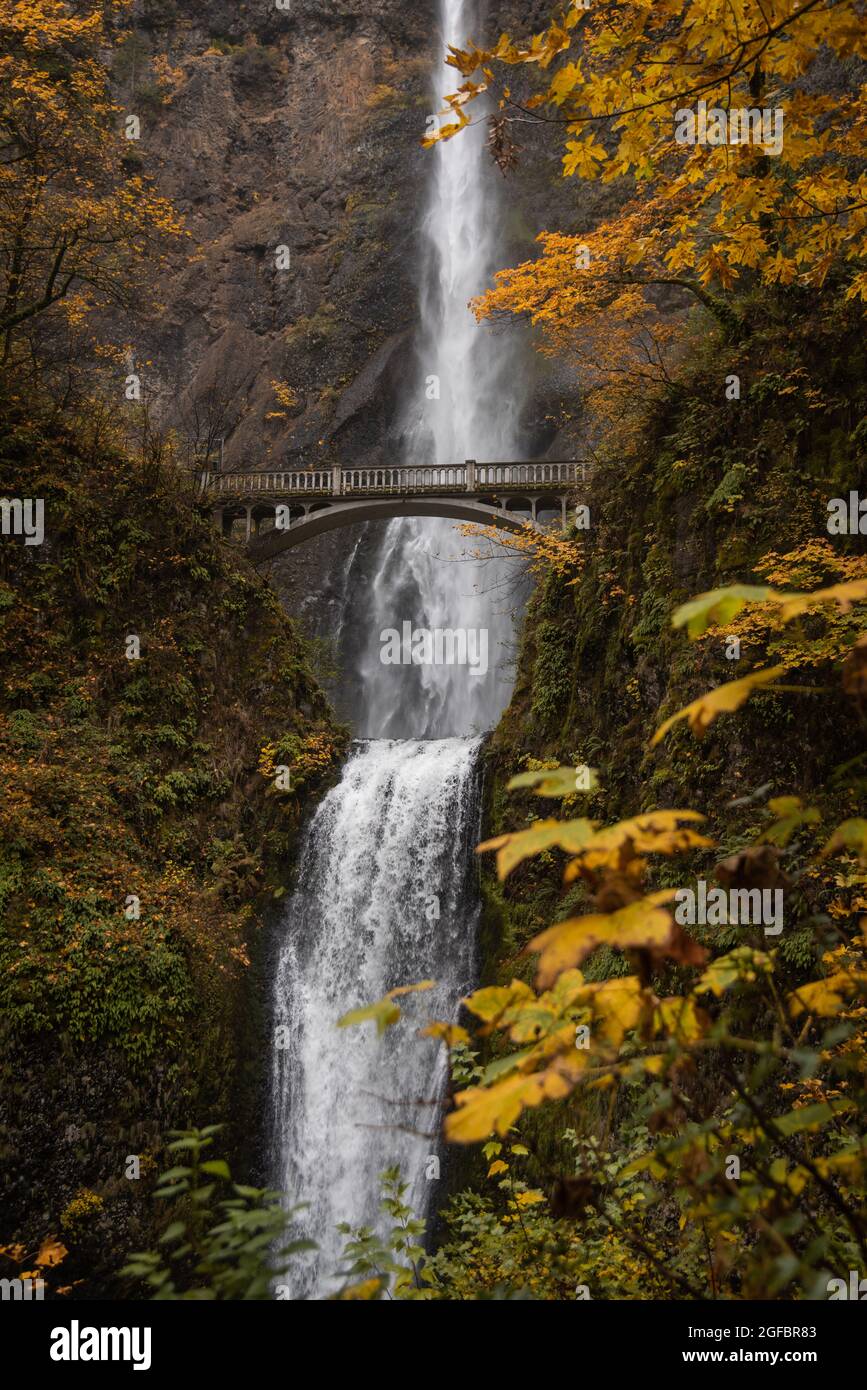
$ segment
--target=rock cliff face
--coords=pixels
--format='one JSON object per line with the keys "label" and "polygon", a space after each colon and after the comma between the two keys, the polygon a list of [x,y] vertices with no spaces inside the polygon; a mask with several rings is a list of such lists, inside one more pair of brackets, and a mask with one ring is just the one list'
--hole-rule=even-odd
{"label": "rock cliff face", "polygon": [[[333,457],[379,458],[387,447],[391,403],[406,361],[400,351],[414,314],[412,243],[426,157],[419,143],[430,102],[427,86],[436,48],[433,0],[407,6],[400,0],[327,4],[294,0],[285,12],[272,6],[218,4],[202,9],[188,0],[175,5],[143,3],[115,74],[122,103],[141,118],[142,137],[136,153],[183,215],[191,239],[159,286],[165,309],[137,353],[152,364],[151,386],[161,416],[191,434],[201,453],[225,436],[224,466],[250,468],[330,462]],[[272,383],[285,387],[279,400]]]}
{"label": "rock cliff face", "polygon": [[[140,116],[143,136],[132,157],[156,177],[184,217],[191,239],[159,286],[165,309],[138,352],[152,363],[152,388],[165,415],[189,426],[190,406],[215,392],[230,401],[216,433],[225,435],[225,466],[264,466],[276,460],[321,463],[331,457],[380,458],[407,363],[404,337],[416,317],[417,231],[430,159],[420,146],[431,99],[431,74],[443,51],[435,1],[371,0],[329,5],[292,0],[290,7],[216,4],[203,16],[192,0],[143,0],[115,70],[119,97],[126,110]],[[501,211],[504,263],[529,252],[537,231],[553,217],[575,222],[574,191],[562,191],[555,143],[545,131],[523,126],[522,174],[509,187],[508,207]],[[487,8],[486,30],[540,20],[538,3]],[[283,381],[297,400],[280,405],[270,384]]]}

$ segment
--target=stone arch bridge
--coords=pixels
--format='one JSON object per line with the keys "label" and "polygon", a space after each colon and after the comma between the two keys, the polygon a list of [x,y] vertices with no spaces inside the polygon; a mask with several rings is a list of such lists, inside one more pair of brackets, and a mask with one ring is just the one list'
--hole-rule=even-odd
{"label": "stone arch bridge", "polygon": [[586,488],[588,469],[583,461],[484,463],[468,460],[464,464],[448,467],[428,466],[340,467],[274,472],[202,473],[201,492],[211,503],[214,519],[224,535],[237,537],[247,545],[251,558],[266,559],[324,532],[356,522],[410,516],[456,519],[518,531],[528,524],[541,531],[547,520],[567,525],[567,501],[576,499]]}

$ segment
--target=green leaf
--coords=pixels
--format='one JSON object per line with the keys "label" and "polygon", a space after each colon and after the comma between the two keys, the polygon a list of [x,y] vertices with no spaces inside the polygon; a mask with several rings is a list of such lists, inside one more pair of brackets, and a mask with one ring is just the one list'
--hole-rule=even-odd
{"label": "green leaf", "polygon": [[230,1182],[231,1178],[230,1170],[225,1160],[220,1159],[205,1161],[201,1166],[201,1171],[224,1179]]}
{"label": "green leaf", "polygon": [[803,826],[817,824],[821,819],[821,813],[817,807],[805,807],[798,796],[786,796],[771,799],[768,804],[769,811],[778,819],[759,836],[759,843],[770,843],[783,847],[787,845],[793,834]]}
{"label": "green leaf", "polygon": [[676,628],[686,626],[690,638],[694,639],[704,633],[709,626],[725,626],[737,615],[748,602],[761,602],[766,600],[775,592],[766,586],[731,585],[701,594],[678,607],[672,617],[672,625]]}
{"label": "green leaf", "polygon": [[838,853],[849,851],[857,853],[861,864],[867,866],[867,819],[853,818],[840,823],[835,830],[821,851],[822,858]]}
{"label": "green leaf", "polygon": [[186,1230],[186,1223],[177,1221],[170,1224],[169,1226],[159,1239],[159,1244],[170,1243],[178,1239],[183,1236]]}
{"label": "green leaf", "polygon": [[376,1002],[348,1012],[338,1020],[337,1027],[342,1028],[356,1025],[368,1021],[375,1022],[378,1036],[384,1033],[386,1029],[398,1022],[401,1017],[401,1008],[386,996]]}
{"label": "green leaf", "polygon": [[491,1062],[485,1070],[482,1080],[482,1085],[487,1085],[492,1081],[499,1077],[507,1074],[520,1064],[534,1049],[533,1045],[514,1053],[498,1058]]}
{"label": "green leaf", "polygon": [[563,797],[593,790],[598,786],[598,776],[596,770],[583,766],[578,768],[562,767],[529,771],[512,777],[507,784],[507,790],[533,788],[536,795],[547,797]]}
{"label": "green leaf", "polygon": [[154,1195],[157,1198],[168,1198],[176,1196],[187,1191],[189,1187],[189,1182],[185,1180],[165,1188],[161,1188],[156,1191]]}
{"label": "green leaf", "polygon": [[401,1018],[401,1008],[394,1003],[394,999],[409,993],[426,990],[434,987],[435,981],[426,980],[413,985],[398,987],[390,991],[380,1000],[347,1013],[338,1020],[337,1026],[341,1028],[355,1025],[367,1021],[375,1022],[379,1036]]}

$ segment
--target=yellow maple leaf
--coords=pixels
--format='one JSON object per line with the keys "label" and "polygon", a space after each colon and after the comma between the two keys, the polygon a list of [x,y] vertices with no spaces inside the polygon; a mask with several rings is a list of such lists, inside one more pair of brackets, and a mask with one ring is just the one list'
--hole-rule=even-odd
{"label": "yellow maple leaf", "polygon": [[474,1087],[458,1093],[455,1097],[457,1108],[446,1117],[444,1126],[448,1142],[464,1143],[481,1142],[494,1131],[505,1137],[523,1109],[536,1107],[547,1099],[561,1099],[568,1095],[581,1068],[586,1066],[586,1057],[575,1052],[569,1065],[556,1064],[539,1073],[528,1075],[519,1073],[488,1087]]}
{"label": "yellow maple leaf", "polygon": [[689,1043],[702,1037],[706,1031],[709,1024],[708,1015],[698,1006],[692,996],[673,996],[658,1001],[654,1011],[654,1031],[660,1031],[682,1043]]}
{"label": "yellow maple leaf", "polygon": [[583,869],[593,870],[603,867],[622,869],[636,855],[655,853],[670,855],[697,847],[713,847],[714,841],[677,822],[684,820],[699,822],[705,819],[700,813],[688,810],[647,812],[596,832],[587,840],[576,859],[570,862],[564,873],[564,882],[571,882],[582,873]]}
{"label": "yellow maple leaf", "polygon": [[497,870],[500,879],[505,879],[512,870],[526,858],[533,857],[550,848],[558,847],[574,854],[593,836],[595,827],[593,822],[583,818],[566,822],[553,819],[538,820],[527,830],[504,834],[484,842],[477,847],[477,853],[497,849]]}
{"label": "yellow maple leaf", "polygon": [[336,1295],[336,1301],[372,1301],[377,1299],[380,1292],[387,1286],[387,1281],[378,1275],[350,1286]]}
{"label": "yellow maple leaf", "polygon": [[855,972],[841,971],[799,987],[788,996],[789,1010],[793,1017],[806,1013],[827,1017],[834,1016],[843,1006],[844,1001],[857,991],[867,987],[867,975]]}
{"label": "yellow maple leaf", "polygon": [[784,623],[802,614],[819,603],[836,602],[842,612],[848,612],[854,602],[867,599],[867,579],[859,579],[841,583],[809,593],[787,596],[783,594],[775,595],[773,600],[781,604],[780,615]]}
{"label": "yellow maple leaf", "polygon": [[450,1048],[458,1044],[466,1044],[470,1041],[468,1031],[459,1025],[435,1020],[419,1030],[419,1036],[437,1038],[441,1040]]}
{"label": "yellow maple leaf", "polygon": [[630,975],[587,985],[584,995],[575,1002],[585,1004],[590,1010],[592,1021],[592,1033],[595,1041],[608,1043],[615,1048],[619,1047],[626,1033],[638,1027],[649,1005],[650,996],[641,986],[637,976]]}
{"label": "yellow maple leaf", "polygon": [[577,966],[601,944],[622,949],[664,945],[671,937],[672,917],[659,904],[672,900],[676,890],[671,889],[649,895],[610,914],[594,914],[566,920],[551,927],[532,939],[525,949],[525,953],[536,952],[540,955],[537,978],[538,986],[547,988],[564,970]]}
{"label": "yellow maple leaf", "polygon": [[656,732],[651,741],[651,746],[658,744],[678,721],[686,719],[696,737],[702,737],[708,727],[719,714],[737,711],[756,689],[776,680],[788,670],[785,664],[760,670],[734,681],[726,683],[703,695],[667,719]]}
{"label": "yellow maple leaf", "polygon": [[475,991],[463,1000],[465,1007],[489,1025],[499,1021],[517,1005],[521,1005],[528,1001],[535,1002],[536,998],[531,988],[523,981],[514,978],[509,986],[496,986],[484,987]]}
{"label": "yellow maple leaf", "polygon": [[545,1201],[544,1193],[538,1189],[534,1189],[516,1194],[514,1199],[516,1204],[521,1208],[539,1204]]}
{"label": "yellow maple leaf", "polygon": [[568,63],[558,71],[552,80],[548,92],[548,98],[556,105],[560,106],[581,80],[581,72],[580,63]]}

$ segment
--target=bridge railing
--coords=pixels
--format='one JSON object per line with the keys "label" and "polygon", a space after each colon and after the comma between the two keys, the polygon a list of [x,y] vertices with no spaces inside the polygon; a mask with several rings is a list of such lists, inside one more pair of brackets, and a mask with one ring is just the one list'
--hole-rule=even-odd
{"label": "bridge railing", "polygon": [[381,492],[432,492],[467,491],[467,469],[464,465],[444,468],[403,466],[391,468],[342,468],[341,473],[341,494],[346,495],[354,493]]}
{"label": "bridge railing", "polygon": [[473,463],[476,488],[528,486],[532,487],[569,486],[586,481],[586,461],[550,461],[534,463]]}
{"label": "bridge railing", "polygon": [[202,479],[203,490],[212,491],[232,495],[244,495],[261,492],[272,493],[318,492],[331,493],[333,485],[333,469],[305,471],[230,473],[205,473]]}
{"label": "bridge railing", "polygon": [[389,467],[333,467],[326,469],[294,470],[259,472],[206,473],[201,474],[201,490],[233,497],[265,494],[289,496],[314,493],[331,496],[347,496],[376,493],[380,494],[465,492],[480,493],[501,489],[562,490],[587,482],[587,461],[501,462],[480,463],[468,459],[464,464],[445,467],[404,465]]}

